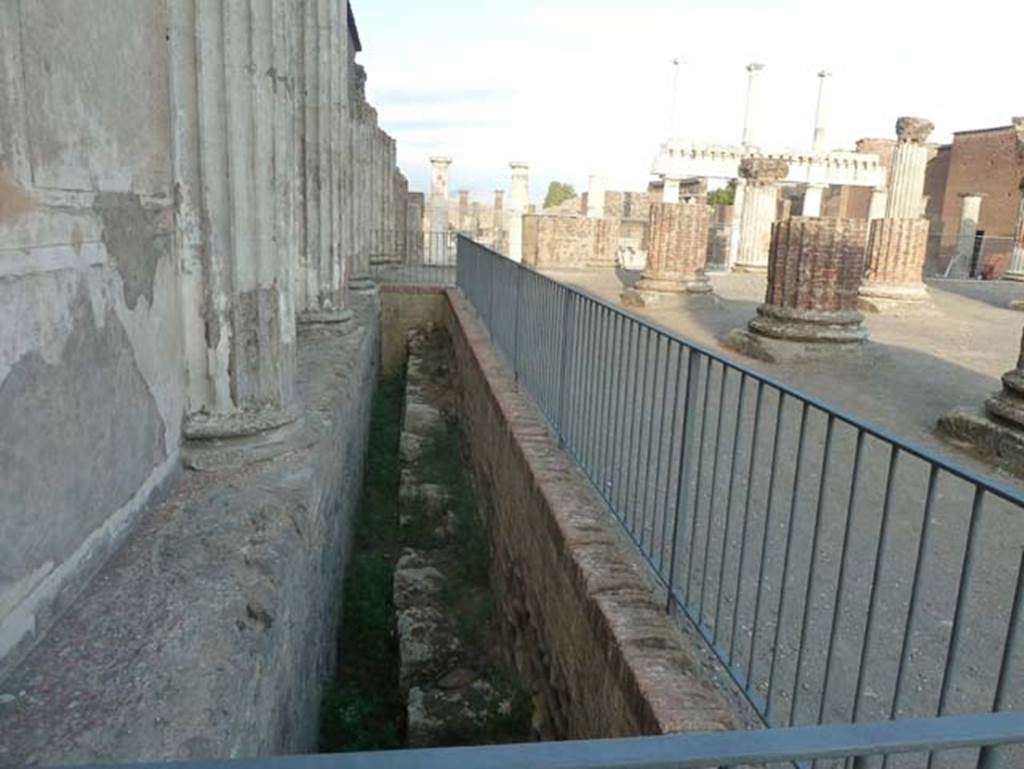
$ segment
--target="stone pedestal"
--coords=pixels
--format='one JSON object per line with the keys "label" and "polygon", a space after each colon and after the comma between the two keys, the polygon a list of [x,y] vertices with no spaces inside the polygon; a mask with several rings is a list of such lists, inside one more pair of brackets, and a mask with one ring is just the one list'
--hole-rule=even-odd
{"label": "stone pedestal", "polygon": [[1024,281],[1024,179],[1022,179],[1019,186],[1018,209],[1011,261],[1009,269],[1003,276],[1006,280]]}
{"label": "stone pedestal", "polygon": [[[227,446],[234,450],[251,439],[280,443],[266,437],[294,422],[295,334],[293,279],[299,253],[296,232],[299,179],[295,113],[302,108],[293,89],[276,86],[279,78],[289,82],[297,73],[303,23],[292,3],[237,2],[227,7],[184,2],[169,4],[169,16],[176,228],[182,240],[182,295],[189,413],[184,426],[185,455],[211,447],[218,458]],[[329,249],[334,241],[328,236],[318,247]]]}
{"label": "stone pedestal", "polygon": [[1022,338],[1020,352],[1016,367],[1002,375],[1002,390],[991,395],[985,402],[983,411],[959,408],[943,416],[938,422],[939,433],[954,443],[975,453],[1005,469],[1019,476],[1024,476],[1024,338]]}
{"label": "stone pedestal", "polygon": [[739,169],[740,177],[747,182],[740,215],[739,240],[737,258],[734,267],[737,271],[762,272],[767,270],[772,224],[776,216],[776,206],[779,182],[788,174],[788,165],[784,160],[755,156],[742,159]]}
{"label": "stone pedestal", "polygon": [[934,126],[930,121],[921,118],[901,117],[896,123],[897,142],[891,167],[885,219],[913,219],[921,217],[924,213],[923,194],[928,156],[928,149],[925,143]]}
{"label": "stone pedestal", "polygon": [[861,313],[857,310],[858,290],[863,272],[868,225],[864,220],[797,217],[773,224],[771,252],[765,301],[758,309],[758,317],[749,322],[751,332],[766,337],[804,343],[850,344],[864,341],[868,337]]}
{"label": "stone pedestal", "polygon": [[703,295],[711,294],[712,288],[704,271],[707,255],[708,231],[712,210],[706,205],[692,201],[685,203],[653,203],[650,208],[646,267],[636,285],[622,294],[623,304],[644,306],[656,303],[667,297],[690,294]]}
{"label": "stone pedestal", "polygon": [[949,277],[956,277],[965,278],[970,276],[970,268],[974,250],[983,195],[979,193],[960,193],[961,207],[956,256],[949,272]]}
{"label": "stone pedestal", "polygon": [[871,311],[886,311],[900,306],[927,301],[928,293],[922,278],[926,256],[929,220],[919,218],[897,219],[886,218],[871,221],[868,241],[864,279],[860,290],[861,308]]}

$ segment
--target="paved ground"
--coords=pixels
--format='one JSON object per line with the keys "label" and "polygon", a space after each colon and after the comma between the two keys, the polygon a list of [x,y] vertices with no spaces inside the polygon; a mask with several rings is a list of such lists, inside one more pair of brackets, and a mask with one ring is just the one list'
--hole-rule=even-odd
{"label": "paved ground", "polygon": [[[859,438],[855,428],[835,420],[813,408],[806,411],[801,439],[802,404],[764,387],[758,409],[757,385],[716,364],[698,367],[694,393],[702,418],[693,422],[688,447],[700,447],[700,463],[681,461],[683,409],[673,394],[681,357],[660,340],[607,324],[607,315],[577,316],[568,364],[567,413],[560,419],[567,445],[649,558],[653,569],[672,585],[733,667],[749,678],[751,691],[768,700],[775,722],[847,721],[860,690],[860,718],[934,715],[944,683],[949,684],[944,713],[991,709],[1024,539],[1023,511],[988,494],[977,507],[973,554],[958,613],[958,591],[975,497],[972,485],[938,471],[929,497],[929,464],[901,452],[893,465],[890,446],[870,436]],[[1024,315],[1003,309],[1009,300],[1024,297],[1024,286],[944,281],[933,285],[934,311],[906,318],[869,317],[872,340],[860,354],[777,366],[739,357],[722,349],[719,339],[751,318],[764,288],[763,276],[715,276],[716,306],[670,304],[640,313],[686,337],[893,433],[986,473],[992,471],[946,445],[932,433],[936,418],[955,405],[979,405],[1016,360]],[[531,292],[520,309],[520,381],[535,391],[545,386],[550,417],[552,382],[538,379],[557,344],[540,292]],[[555,278],[617,303],[621,283],[609,273],[552,273]],[[1024,707],[1024,652],[1012,657],[1008,688],[1010,704]],[[916,612],[908,619],[911,593],[917,591]],[[680,467],[689,473],[680,491]],[[952,643],[955,618],[959,641]]]}

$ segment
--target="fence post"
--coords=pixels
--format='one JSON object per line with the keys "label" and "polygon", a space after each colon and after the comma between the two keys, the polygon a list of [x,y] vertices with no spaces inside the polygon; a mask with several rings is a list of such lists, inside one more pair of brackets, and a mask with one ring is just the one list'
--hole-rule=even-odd
{"label": "fence post", "polygon": [[[679,523],[682,516],[691,475],[690,467],[693,463],[687,463],[687,448],[692,439],[696,394],[695,383],[700,360],[693,348],[688,348],[687,377],[683,407],[682,442],[680,454],[680,467],[675,509],[672,526],[669,575],[667,582],[666,613],[671,613],[674,590],[674,578],[676,565]],[[696,461],[700,462],[699,454]]]}
{"label": "fence post", "polygon": [[556,431],[558,435],[560,447],[565,445],[566,439],[563,418],[565,403],[567,397],[568,379],[569,337],[574,331],[574,311],[573,292],[564,286],[560,289],[563,291],[562,328],[560,354],[559,392],[557,404]]}
{"label": "fence post", "polygon": [[514,381],[518,383],[519,379],[518,353],[519,345],[519,322],[521,291],[522,275],[522,269],[517,266],[516,270],[514,318],[513,323],[512,358],[512,365],[514,377]]}

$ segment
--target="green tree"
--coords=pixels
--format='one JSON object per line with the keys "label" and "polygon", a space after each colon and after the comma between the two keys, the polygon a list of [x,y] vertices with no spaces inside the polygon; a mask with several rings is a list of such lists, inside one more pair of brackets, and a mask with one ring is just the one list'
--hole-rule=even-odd
{"label": "green tree", "polygon": [[565,201],[576,197],[576,192],[573,186],[570,184],[557,181],[552,181],[549,185],[543,206],[545,209],[554,207]]}
{"label": "green tree", "polygon": [[733,205],[736,187],[736,180],[731,180],[726,187],[708,192],[707,201],[709,205]]}

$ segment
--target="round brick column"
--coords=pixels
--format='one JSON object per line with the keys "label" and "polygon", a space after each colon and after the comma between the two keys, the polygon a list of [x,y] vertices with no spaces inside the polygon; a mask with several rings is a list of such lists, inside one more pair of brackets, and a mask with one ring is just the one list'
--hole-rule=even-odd
{"label": "round brick column", "polygon": [[1022,336],[1020,352],[1016,368],[1005,373],[1002,378],[1003,389],[989,397],[986,402],[986,411],[993,417],[1008,423],[1019,429],[1024,429],[1024,336]]}
{"label": "round brick column", "polygon": [[861,297],[871,300],[896,301],[922,301],[928,298],[927,291],[922,278],[927,249],[929,221],[922,218],[878,219],[870,222],[864,279],[860,291]]}
{"label": "round brick column", "polygon": [[859,286],[863,272],[868,223],[864,220],[796,217],[773,224],[765,303],[758,308],[758,317],[749,322],[750,331],[763,336],[799,342],[852,343],[866,340],[867,332],[862,323],[863,317],[857,309]]}
{"label": "round brick column", "polygon": [[647,265],[634,289],[645,294],[709,293],[712,289],[704,271],[707,257],[709,224],[711,215],[710,207],[692,200],[684,203],[653,203],[650,208],[648,234]]}

